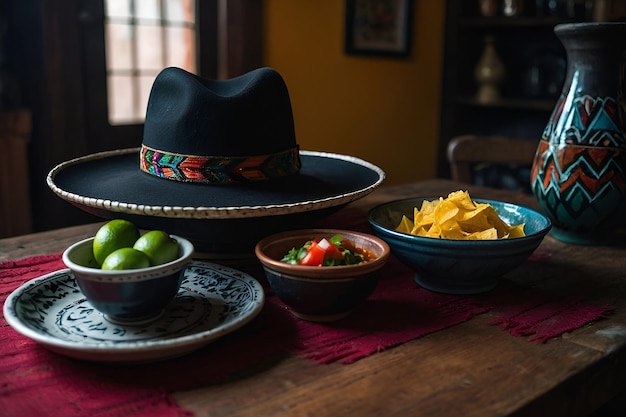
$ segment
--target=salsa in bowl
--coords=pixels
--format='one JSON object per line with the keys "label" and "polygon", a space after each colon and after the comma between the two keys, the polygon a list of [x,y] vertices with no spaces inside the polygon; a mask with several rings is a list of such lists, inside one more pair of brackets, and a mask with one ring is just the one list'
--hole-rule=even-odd
{"label": "salsa in bowl", "polygon": [[[255,246],[255,253],[262,265],[270,286],[279,299],[299,318],[314,321],[333,321],[347,316],[374,291],[379,277],[379,270],[386,264],[391,250],[385,241],[375,236],[354,231],[334,229],[303,229],[279,233],[263,239]],[[365,254],[365,258],[362,262],[340,265],[324,266],[318,262],[310,265],[285,262],[286,253],[297,253],[310,242],[326,240],[330,243],[337,234],[352,247],[351,252]]]}

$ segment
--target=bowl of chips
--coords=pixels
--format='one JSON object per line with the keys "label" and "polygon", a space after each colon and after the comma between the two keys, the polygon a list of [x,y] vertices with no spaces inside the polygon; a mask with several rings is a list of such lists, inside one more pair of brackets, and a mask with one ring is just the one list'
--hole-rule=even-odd
{"label": "bowl of chips", "polygon": [[368,220],[377,235],[388,243],[394,256],[415,271],[414,279],[420,286],[433,291],[450,294],[475,294],[487,292],[496,287],[501,276],[522,264],[535,250],[552,227],[550,219],[539,212],[530,208],[506,202],[479,199],[473,200],[466,191],[456,191],[445,197],[404,199],[378,205],[369,211]]}

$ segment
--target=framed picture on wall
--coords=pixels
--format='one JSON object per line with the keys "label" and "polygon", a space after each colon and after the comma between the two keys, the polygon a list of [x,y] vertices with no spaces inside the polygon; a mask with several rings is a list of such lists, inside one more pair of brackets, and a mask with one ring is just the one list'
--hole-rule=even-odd
{"label": "framed picture on wall", "polygon": [[403,57],[408,56],[410,52],[413,0],[346,0],[345,6],[345,53],[355,55],[365,55]]}

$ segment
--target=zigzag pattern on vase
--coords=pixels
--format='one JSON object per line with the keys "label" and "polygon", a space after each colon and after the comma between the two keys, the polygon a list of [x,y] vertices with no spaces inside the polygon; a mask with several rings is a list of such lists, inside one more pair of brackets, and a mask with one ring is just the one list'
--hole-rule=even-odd
{"label": "zigzag pattern on vase", "polygon": [[610,222],[613,216],[618,216],[619,207],[626,201],[626,150],[610,148],[598,148],[574,146],[556,147],[543,141],[536,158],[535,171],[533,175],[533,192],[544,209],[550,213],[557,227],[566,225],[577,224],[577,230],[583,232],[593,232],[602,223]]}
{"label": "zigzag pattern on vase", "polygon": [[[626,135],[620,127],[618,107],[617,101],[611,97],[600,97],[594,98],[588,95],[575,98],[571,107],[567,105],[566,96],[562,95],[559,99],[543,133],[543,137],[550,138],[553,143],[572,144],[606,147],[618,147],[626,145]],[[564,110],[568,115],[564,121],[562,114]],[[562,124],[567,126],[564,130]]]}

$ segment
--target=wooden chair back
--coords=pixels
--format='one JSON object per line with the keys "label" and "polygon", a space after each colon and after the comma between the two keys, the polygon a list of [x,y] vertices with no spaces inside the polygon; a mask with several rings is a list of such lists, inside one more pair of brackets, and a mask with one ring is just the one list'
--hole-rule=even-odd
{"label": "wooden chair back", "polygon": [[512,138],[501,136],[462,135],[452,138],[447,147],[447,158],[450,164],[452,179],[467,183],[473,183],[472,167],[477,163],[509,164],[522,166],[531,165],[538,145],[537,140]]}

